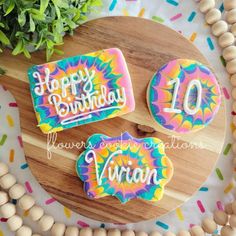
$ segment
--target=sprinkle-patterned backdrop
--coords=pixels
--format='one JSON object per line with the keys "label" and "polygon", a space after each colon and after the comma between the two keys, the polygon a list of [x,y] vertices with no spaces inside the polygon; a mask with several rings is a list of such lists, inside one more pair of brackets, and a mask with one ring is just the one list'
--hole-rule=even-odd
{"label": "sprinkle-patterned backdrop", "polygon": [[[164,231],[169,230],[176,231],[176,229],[187,228],[195,224],[199,224],[202,218],[207,215],[211,215],[211,213],[216,207],[222,209],[223,202],[228,202],[233,199],[233,188],[235,184],[232,177],[232,168],[231,164],[232,160],[231,147],[231,130],[236,128],[231,125],[231,108],[229,77],[225,71],[224,66],[225,65],[215,39],[210,33],[210,28],[205,24],[203,15],[197,10],[197,2],[191,0],[104,0],[104,6],[100,9],[90,15],[90,19],[111,15],[124,15],[144,17],[166,25],[181,33],[197,46],[199,49],[212,64],[221,83],[225,100],[227,104],[228,122],[228,134],[222,154],[217,165],[212,174],[207,181],[193,197],[181,207],[163,217],[146,222],[119,226],[121,228],[128,228],[147,231],[156,230]],[[79,215],[64,207],[53,199],[41,188],[32,175],[25,160],[22,145],[22,141],[19,127],[18,110],[14,99],[8,91],[1,87],[0,89],[0,157],[9,164],[11,172],[15,174],[20,182],[25,185],[27,192],[33,195],[38,203],[44,207],[46,212],[53,215],[57,221],[61,221],[81,227],[91,226],[92,227],[119,227],[115,225],[94,221]],[[0,226],[0,236],[12,236],[2,218]],[[27,217],[27,212],[22,212],[26,224],[31,225],[37,229]],[[222,1],[217,2],[220,11],[224,11]]]}

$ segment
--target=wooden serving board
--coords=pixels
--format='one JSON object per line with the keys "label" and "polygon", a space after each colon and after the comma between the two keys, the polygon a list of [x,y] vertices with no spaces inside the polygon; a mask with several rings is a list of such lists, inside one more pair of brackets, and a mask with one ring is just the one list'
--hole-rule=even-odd
{"label": "wooden serving board", "polygon": [[[29,90],[29,85],[26,72],[28,68],[34,64],[40,64],[45,63],[44,51],[37,52],[32,55],[32,59],[28,60],[21,56],[13,57],[7,49],[0,57],[0,67],[6,69],[6,76],[0,77],[0,83],[7,87],[14,95],[19,107],[24,148],[28,163],[34,175],[42,186],[56,199],[69,208],[85,216],[102,221],[121,223],[136,222],[149,219],[163,215],[174,209],[190,198],[201,186],[212,171],[221,151],[224,141],[226,128],[225,123],[226,118],[224,104],[222,103],[220,110],[214,120],[207,128],[195,133],[178,136],[179,140],[174,142],[175,148],[166,149],[167,154],[173,162],[174,168],[174,175],[171,181],[166,187],[163,199],[157,203],[153,203],[141,200],[132,200],[123,206],[116,198],[108,197],[97,200],[89,200],[83,190],[82,184],[76,174],[75,169],[75,158],[84,150],[70,149],[51,149],[52,159],[47,159],[47,136],[43,134],[37,126],[36,118],[34,113]],[[156,70],[169,61],[178,58],[184,58],[195,59],[209,66],[202,54],[186,39],[180,34],[160,24],[145,19],[128,17],[110,17],[89,22],[79,27],[73,36],[65,36],[65,43],[62,48],[65,52],[64,56],[54,56],[51,60],[57,60],[63,58],[108,48],[117,47],[122,50],[126,58],[132,79],[136,103],[136,110],[128,115],[59,132],[56,143],[74,143],[84,141],[91,135],[95,133],[103,133],[109,136],[117,136],[128,130],[133,136],[141,138],[151,136],[157,137],[170,144],[173,140],[170,133],[156,125],[149,113],[146,101],[146,90],[149,82]],[[137,125],[141,124],[154,128],[156,132],[149,134],[138,130]],[[188,147],[193,142],[197,147]]]}

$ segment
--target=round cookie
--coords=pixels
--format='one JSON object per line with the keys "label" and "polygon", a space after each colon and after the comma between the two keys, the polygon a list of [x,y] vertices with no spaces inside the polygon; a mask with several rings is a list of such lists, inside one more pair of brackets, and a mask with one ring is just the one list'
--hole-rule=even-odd
{"label": "round cookie", "polygon": [[207,67],[196,61],[185,59],[177,59],[168,63],[158,70],[150,82],[147,94],[147,101],[149,108],[151,114],[157,123],[166,129],[180,133],[187,133],[191,131],[196,131],[205,127],[211,122],[219,109],[221,101],[221,96],[220,87],[214,75]]}

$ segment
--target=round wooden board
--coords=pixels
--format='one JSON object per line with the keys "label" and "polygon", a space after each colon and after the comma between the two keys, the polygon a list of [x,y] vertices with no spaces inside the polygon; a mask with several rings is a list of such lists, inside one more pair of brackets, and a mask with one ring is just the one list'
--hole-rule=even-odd
{"label": "round wooden board", "polygon": [[[29,86],[26,71],[31,65],[45,63],[44,51],[34,53],[30,61],[21,56],[13,57],[7,49],[0,57],[0,66],[8,71],[6,76],[0,77],[0,83],[6,86],[14,95],[19,107],[24,148],[28,163],[34,175],[42,186],[57,200],[67,207],[85,216],[102,221],[117,223],[137,222],[160,216],[174,209],[190,198],[201,186],[212,171],[221,151],[224,141],[226,128],[225,124],[226,116],[223,102],[215,119],[207,128],[195,133],[179,136],[179,140],[174,142],[175,148],[165,150],[173,163],[174,167],[174,175],[171,181],[166,187],[163,199],[156,203],[139,200],[133,200],[123,205],[115,198],[108,197],[97,200],[89,200],[83,190],[82,184],[76,174],[75,169],[75,158],[84,150],[70,149],[51,149],[52,159],[47,159],[47,136],[41,132],[37,125],[29,91]],[[128,17],[110,17],[89,22],[79,27],[73,36],[66,36],[63,48],[65,52],[64,56],[54,56],[51,60],[57,60],[63,58],[107,48],[118,47],[123,51],[128,64],[133,84],[136,103],[136,109],[133,113],[120,117],[71,129],[58,133],[57,143],[72,143],[84,141],[91,135],[95,133],[103,133],[109,136],[119,136],[121,132],[128,131],[135,137],[155,136],[171,144],[173,138],[169,132],[160,128],[150,116],[146,102],[146,88],[155,71],[169,61],[178,58],[184,58],[195,59],[209,66],[205,58],[191,43],[180,34],[160,24],[145,19]],[[137,128],[138,124],[150,126],[156,130],[154,134],[141,133]],[[187,144],[194,143],[199,147],[190,147],[180,148],[183,143]]]}

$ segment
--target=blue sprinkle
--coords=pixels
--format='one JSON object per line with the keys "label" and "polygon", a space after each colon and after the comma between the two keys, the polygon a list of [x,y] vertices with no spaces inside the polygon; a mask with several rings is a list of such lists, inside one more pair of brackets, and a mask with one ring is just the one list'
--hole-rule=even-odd
{"label": "blue sprinkle", "polygon": [[110,3],[109,11],[113,11],[117,3],[117,0],[112,0],[111,5]]}
{"label": "blue sprinkle", "polygon": [[219,9],[221,12],[221,14],[224,10],[224,4],[222,3]]}
{"label": "blue sprinkle", "polygon": [[199,191],[206,192],[208,191],[208,187],[201,187],[199,190]]}
{"label": "blue sprinkle", "polygon": [[105,224],[103,222],[100,226],[100,228],[105,228]]}
{"label": "blue sprinkle", "polygon": [[12,202],[15,206],[17,204],[17,200],[13,199],[12,198]]}
{"label": "blue sprinkle", "polygon": [[21,169],[25,169],[28,168],[28,164],[26,163],[25,163],[21,165]]}
{"label": "blue sprinkle", "polygon": [[166,230],[170,229],[168,228],[170,227],[166,224],[160,221],[158,221],[157,220],[156,225]]}
{"label": "blue sprinkle", "polygon": [[213,43],[210,37],[208,37],[207,40],[208,45],[211,50],[215,50],[213,49],[215,48]]}
{"label": "blue sprinkle", "polygon": [[188,22],[192,22],[196,15],[196,12],[194,10],[190,15],[188,19]]}
{"label": "blue sprinkle", "polygon": [[173,0],[166,0],[166,2],[172,5],[177,6],[179,5],[179,3]]}

